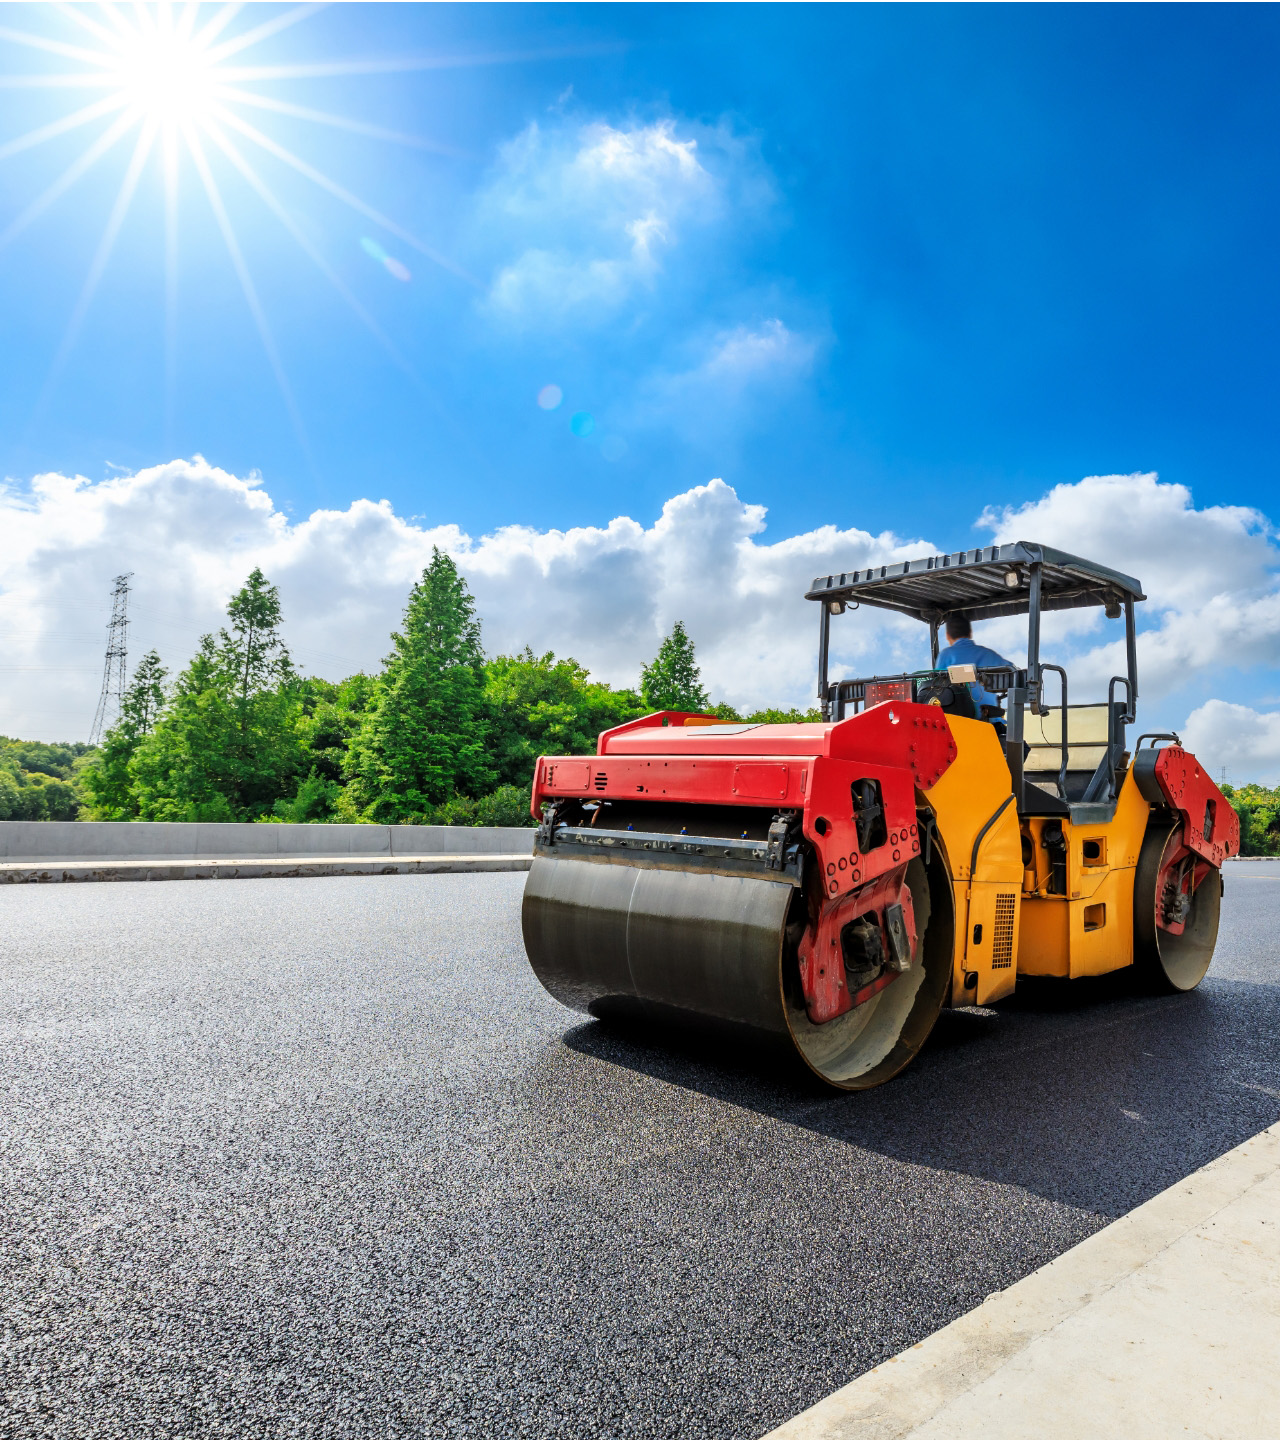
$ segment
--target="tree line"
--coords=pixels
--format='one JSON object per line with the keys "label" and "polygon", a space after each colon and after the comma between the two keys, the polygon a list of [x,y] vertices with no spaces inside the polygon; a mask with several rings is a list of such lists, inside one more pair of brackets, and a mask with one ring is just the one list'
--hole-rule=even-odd
{"label": "tree line", "polygon": [[711,706],[685,626],[677,621],[632,690],[595,681],[577,660],[532,651],[486,659],[473,599],[451,556],[434,548],[431,561],[411,591],[390,651],[377,674],[360,673],[334,683],[299,673],[283,640],[279,592],[257,568],[227,606],[226,625],[201,639],[192,661],[172,679],[154,650],[141,659],[102,747],[78,761],[85,819],[531,825],[528,807],[534,759],[541,753],[594,753],[599,732],[658,709],[713,710],[725,719],[782,720],[817,719],[817,712],[761,711],[743,718],[727,705]]}
{"label": "tree line", "polygon": [[[151,820],[527,824],[532,765],[539,754],[594,753],[599,732],[659,709],[711,711],[725,719],[771,723],[819,719],[818,711],[764,709],[744,716],[708,698],[685,626],[677,621],[632,690],[595,681],[575,659],[524,651],[486,659],[473,600],[451,557],[437,549],[410,595],[390,652],[377,674],[358,673],[337,683],[303,675],[295,668],[281,634],[283,622],[278,591],[257,568],[227,606],[227,623],[214,635],[203,636],[189,664],[172,679],[154,650],[143,657],[100,748],[0,738],[0,820]],[[1280,789],[1250,784],[1223,789],[1240,817],[1244,855],[1280,855]]]}

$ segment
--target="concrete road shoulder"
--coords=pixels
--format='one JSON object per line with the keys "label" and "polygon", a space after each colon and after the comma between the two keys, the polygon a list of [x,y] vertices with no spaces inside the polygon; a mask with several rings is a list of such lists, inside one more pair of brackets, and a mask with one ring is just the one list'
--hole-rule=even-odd
{"label": "concrete road shoulder", "polygon": [[1249,1440],[1280,1430],[1280,1245],[1280,1125],[1274,1126],[1203,1168],[910,1349],[879,1366],[774,1431],[765,1440],[999,1440],[1005,1437],[1198,1437]]}

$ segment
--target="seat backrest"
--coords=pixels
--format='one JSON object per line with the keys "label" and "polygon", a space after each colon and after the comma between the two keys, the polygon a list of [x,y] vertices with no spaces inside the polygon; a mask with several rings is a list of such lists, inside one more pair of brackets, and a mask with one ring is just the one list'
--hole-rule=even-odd
{"label": "seat backrest", "polygon": [[[1069,705],[1067,709],[1068,771],[1094,771],[1105,756],[1108,736],[1108,708],[1106,702],[1088,705]],[[1027,771],[1057,773],[1061,764],[1062,712],[1061,706],[1049,708],[1047,715],[1037,716],[1027,710],[1024,717],[1024,737],[1030,748],[1024,767]]]}

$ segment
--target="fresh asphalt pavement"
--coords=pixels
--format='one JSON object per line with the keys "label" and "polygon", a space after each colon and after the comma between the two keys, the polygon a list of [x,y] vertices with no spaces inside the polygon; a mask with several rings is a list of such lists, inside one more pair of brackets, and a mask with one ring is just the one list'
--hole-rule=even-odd
{"label": "fresh asphalt pavement", "polygon": [[863,1096],[828,1093],[790,1061],[584,1021],[544,995],[527,967],[518,930],[522,874],[412,876],[6,887],[0,898],[0,1436],[257,1436],[754,1437],[926,1334],[1280,1117],[1280,864],[1230,865],[1218,959],[1197,993],[1152,999],[1122,983],[1027,987],[997,1010],[946,1014],[916,1064],[895,1082]]}

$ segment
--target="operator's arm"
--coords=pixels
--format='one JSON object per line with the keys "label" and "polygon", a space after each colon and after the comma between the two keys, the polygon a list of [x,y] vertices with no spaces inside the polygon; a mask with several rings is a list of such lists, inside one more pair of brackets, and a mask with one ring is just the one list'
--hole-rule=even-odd
{"label": "operator's arm", "polygon": [[980,668],[995,668],[1015,669],[1011,662],[987,646],[977,646],[978,656],[975,662]]}

